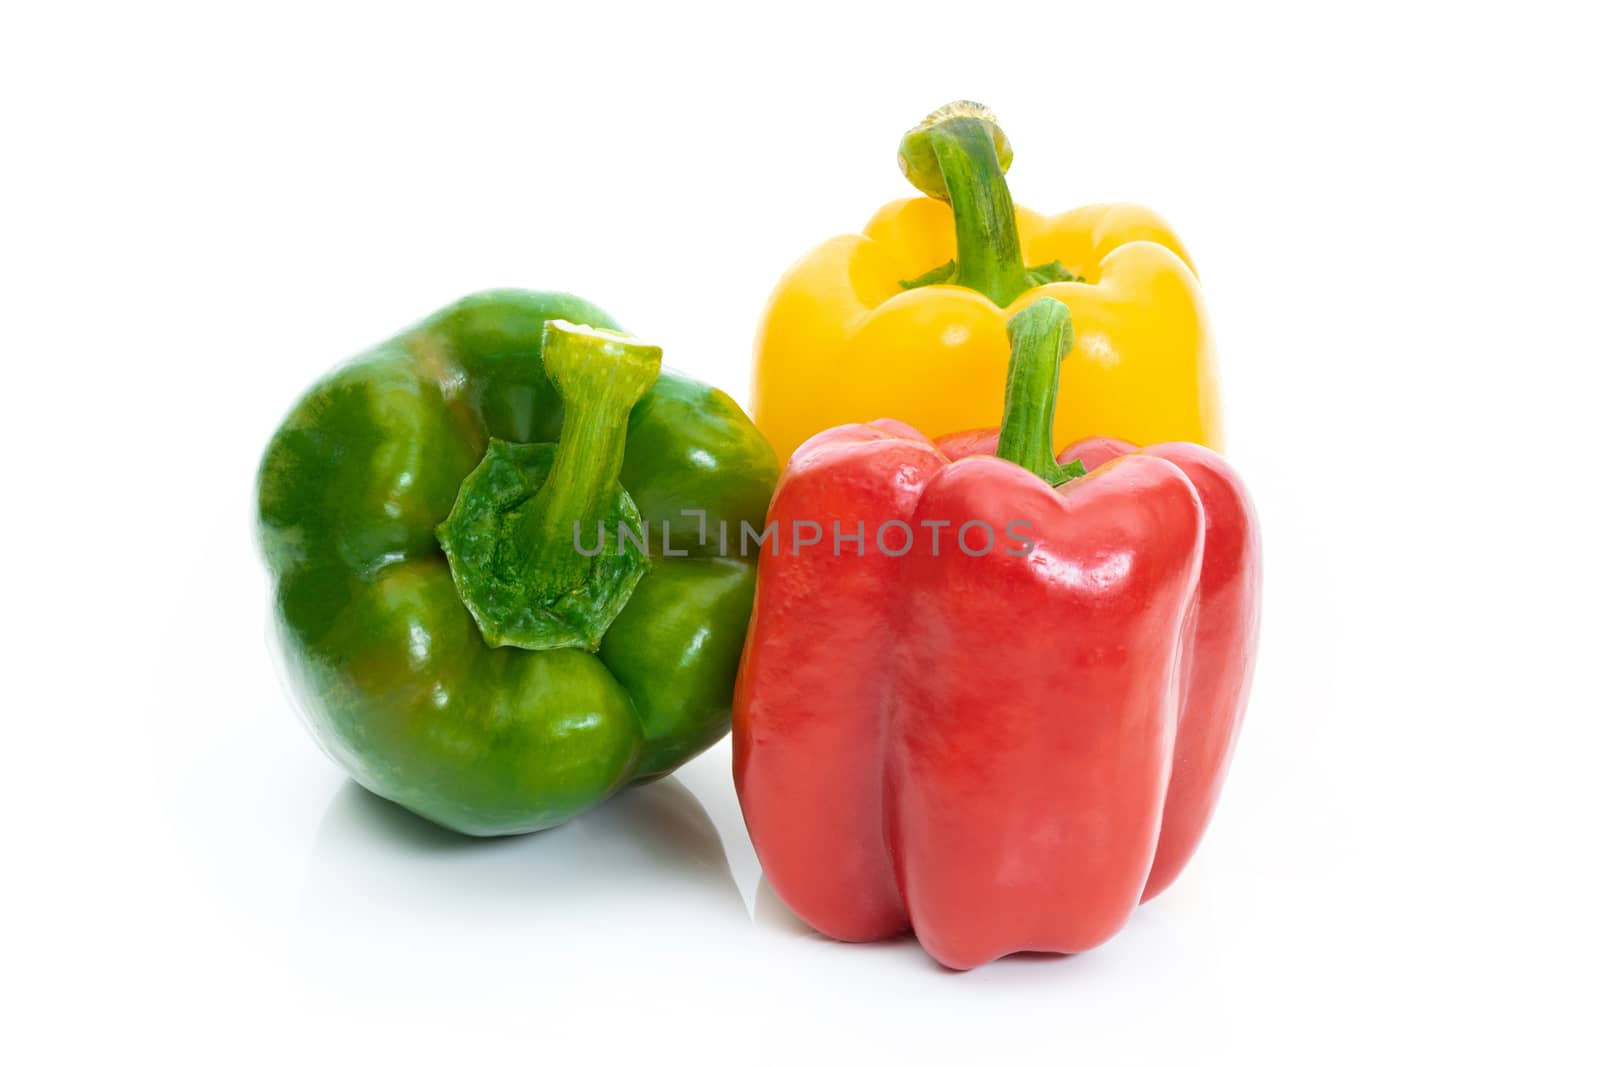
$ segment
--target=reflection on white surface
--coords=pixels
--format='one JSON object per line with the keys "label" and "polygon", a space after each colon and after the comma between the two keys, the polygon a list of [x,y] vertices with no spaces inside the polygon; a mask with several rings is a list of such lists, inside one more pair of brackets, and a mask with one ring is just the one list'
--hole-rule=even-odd
{"label": "reflection on white surface", "polygon": [[633,895],[642,885],[658,893],[696,898],[738,920],[745,912],[718,832],[695,795],[672,777],[625,790],[609,802],[561,826],[520,837],[483,839],[466,837],[439,827],[349,781],[336,793],[317,830],[301,903],[301,918],[309,923],[356,913],[411,911],[430,916],[453,903],[476,910],[495,909],[508,917],[550,906],[587,908],[619,894]]}
{"label": "reflection on white surface", "polygon": [[[856,943],[839,942],[814,930],[795,914],[776,893],[763,873],[756,892],[752,918],[757,927],[780,936],[816,941],[848,953],[872,953],[904,956],[907,964],[943,973],[958,981],[965,975],[996,975],[1039,963],[1052,962],[1063,971],[1061,980],[1069,980],[1068,969],[1073,968],[1093,970],[1095,956],[1089,953],[1072,956],[1048,952],[1018,952],[989,963],[974,971],[958,972],[945,967],[926,954],[910,931],[896,937],[874,942]],[[1159,906],[1140,907],[1129,924],[1150,923],[1154,931],[1166,926],[1159,915]],[[1172,930],[1166,929],[1163,936],[1171,936]]]}

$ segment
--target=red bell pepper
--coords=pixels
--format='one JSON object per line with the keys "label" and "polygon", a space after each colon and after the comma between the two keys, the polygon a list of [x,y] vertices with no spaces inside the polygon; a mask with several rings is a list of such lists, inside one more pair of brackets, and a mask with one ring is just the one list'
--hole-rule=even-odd
{"label": "red bell pepper", "polygon": [[1241,482],[1219,456],[1195,444],[1162,444],[1147,449],[1100,437],[1051,456],[1050,437],[1061,356],[1072,346],[1068,309],[1047,297],[1011,319],[1012,353],[1002,427],[930,441],[906,425],[885,420],[824,431],[794,453],[767,515],[778,540],[759,564],[756,606],[739,676],[733,719],[735,781],[751,838],[773,889],[805,922],[842,941],[872,940],[911,929],[936,960],[961,970],[1018,950],[1077,952],[1102,943],[1125,924],[1135,907],[1169,885],[1192,854],[1212,812],[1245,706],[1257,639],[1261,552],[1255,516]]}

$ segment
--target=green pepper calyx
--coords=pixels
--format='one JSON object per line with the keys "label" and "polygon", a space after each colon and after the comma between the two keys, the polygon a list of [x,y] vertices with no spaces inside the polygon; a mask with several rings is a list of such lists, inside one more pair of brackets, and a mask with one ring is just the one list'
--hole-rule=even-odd
{"label": "green pepper calyx", "polygon": [[649,566],[638,508],[618,481],[626,443],[629,412],[660,374],[661,350],[614,331],[551,320],[544,327],[543,356],[546,373],[563,400],[564,415],[558,444],[515,444],[492,440],[483,461],[463,482],[450,515],[437,531],[461,599],[473,616],[486,643],[532,649],[571,647],[596,648]]}
{"label": "green pepper calyx", "polygon": [[1059,383],[1061,361],[1073,344],[1073,330],[1070,312],[1065,303],[1045,296],[1012,316],[1007,325],[1011,346],[1005,393],[1005,408],[995,455],[1026,468],[1055,487],[1087,473],[1080,459],[1063,466],[1055,461],[1053,442],[1053,427]]}
{"label": "green pepper calyx", "polygon": [[1009,141],[990,109],[970,101],[958,101],[937,110],[903,136],[899,150],[899,165],[909,181],[926,195],[950,203],[954,215],[958,257],[900,285],[906,290],[934,284],[959,285],[979,291],[1000,307],[1008,306],[1018,295],[1035,286],[1058,281],[1083,281],[1056,262],[1033,268],[1024,267],[1014,207],[1004,175],[1014,155]]}

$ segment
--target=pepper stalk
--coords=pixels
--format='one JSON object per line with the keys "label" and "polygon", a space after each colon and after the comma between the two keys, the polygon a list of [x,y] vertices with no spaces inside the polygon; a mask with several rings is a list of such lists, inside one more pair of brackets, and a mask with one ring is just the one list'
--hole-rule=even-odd
{"label": "pepper stalk", "polygon": [[1033,268],[1024,266],[1015,208],[1004,176],[1013,158],[1012,146],[992,111],[980,104],[963,100],[941,107],[904,135],[899,147],[899,164],[907,179],[926,195],[950,203],[954,217],[957,245],[957,258],[901,285],[908,289],[933,284],[959,285],[983,293],[999,307],[1006,307],[1027,290],[1049,282],[1083,280],[1065,269],[1059,261]]}
{"label": "pepper stalk", "polygon": [[1060,363],[1073,344],[1073,328],[1069,308],[1059,300],[1045,296],[1012,316],[1006,324],[1011,345],[1005,392],[1005,408],[995,455],[1024,467],[1056,487],[1087,473],[1081,459],[1062,466],[1055,459],[1053,441],[1054,418],[1059,389]]}
{"label": "pepper stalk", "polygon": [[[558,444],[515,444],[493,439],[482,462],[463,482],[451,514],[437,531],[458,591],[488,644],[534,649],[596,647],[650,565],[642,541],[621,536],[623,526],[638,531],[642,523],[637,507],[618,481],[623,462],[630,411],[659,376],[662,350],[615,331],[554,320],[545,323],[542,346],[545,372],[563,400],[563,419]],[[598,548],[579,550],[579,538],[598,528]]]}

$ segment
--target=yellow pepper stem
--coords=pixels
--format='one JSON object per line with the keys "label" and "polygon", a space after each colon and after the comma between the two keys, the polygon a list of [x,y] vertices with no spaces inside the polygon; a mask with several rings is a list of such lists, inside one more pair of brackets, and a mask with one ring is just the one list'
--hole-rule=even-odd
{"label": "yellow pepper stem", "polygon": [[910,182],[928,195],[949,202],[954,216],[958,251],[952,268],[938,268],[909,284],[954,283],[982,293],[1002,308],[1033,285],[1023,263],[1014,207],[1004,175],[1012,156],[1008,140],[987,107],[962,100],[938,110],[902,138],[899,154],[901,168]]}

